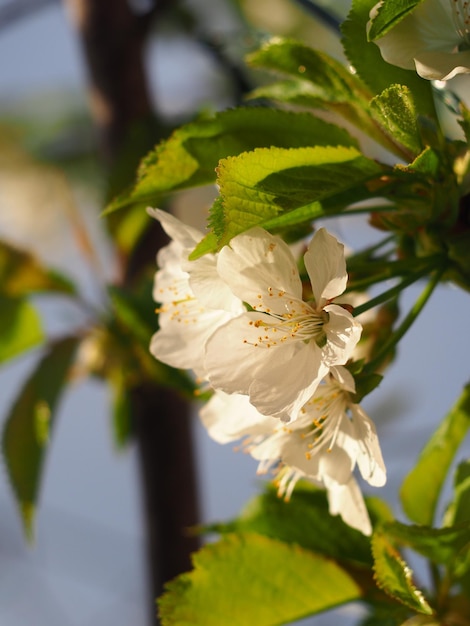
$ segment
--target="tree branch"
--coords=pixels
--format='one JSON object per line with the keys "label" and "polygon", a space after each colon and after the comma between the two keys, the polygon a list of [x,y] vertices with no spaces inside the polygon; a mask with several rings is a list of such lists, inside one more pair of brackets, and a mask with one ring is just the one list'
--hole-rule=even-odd
{"label": "tree branch", "polygon": [[[198,539],[188,536],[186,528],[198,522],[196,485],[190,425],[190,412],[187,403],[174,393],[148,382],[132,390],[131,398],[135,430],[140,459],[148,546],[149,568],[152,579],[150,608],[152,623],[156,623],[154,598],[160,594],[166,581],[190,567],[189,553],[197,549]],[[146,37],[157,9],[144,15],[133,13],[127,0],[66,0],[82,43],[89,74],[89,89],[91,110],[99,133],[102,156],[112,172],[129,142],[130,136],[137,125],[147,144],[139,146],[140,157],[157,139],[155,132],[156,127],[144,67],[143,56]],[[147,267],[154,267],[156,251],[165,242],[156,222],[151,225],[129,260],[124,272],[124,284],[130,288]],[[126,158],[125,169],[119,168],[120,184],[122,189],[134,178],[136,163]],[[159,9],[165,4],[160,0]]]}

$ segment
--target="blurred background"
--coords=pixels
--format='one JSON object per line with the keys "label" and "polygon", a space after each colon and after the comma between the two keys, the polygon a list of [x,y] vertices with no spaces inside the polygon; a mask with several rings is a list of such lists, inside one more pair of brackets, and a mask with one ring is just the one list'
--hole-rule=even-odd
{"label": "blurred background", "polygon": [[[144,131],[148,145],[136,134],[134,162],[125,164],[112,157],[114,140],[106,107],[90,85],[90,47],[83,27],[90,2],[46,0],[0,0],[0,239],[31,254],[79,285],[80,299],[68,299],[59,295],[35,296],[49,339],[90,327],[96,315],[102,315],[108,303],[105,284],[122,280],[123,266],[131,267],[130,248],[146,228],[144,224],[110,225],[100,215],[107,198],[121,190],[141,155],[175,126],[203,113],[238,105],[258,79],[243,67],[242,57],[271,34],[295,36],[340,58],[341,48],[334,31],[302,8],[303,3],[284,0],[230,1],[192,0],[155,4],[150,0],[129,0],[130,11],[145,23],[144,67],[149,101],[154,112],[151,132]],[[145,491],[142,481],[142,448],[132,435],[122,435],[112,418],[113,390],[97,377],[84,376],[96,356],[97,342],[84,342],[74,379],[61,400],[41,484],[35,546],[28,545],[5,470],[0,481],[0,624],[7,626],[147,626],[152,623],[152,584],[148,575]],[[401,346],[398,357],[379,388],[366,399],[366,408],[377,425],[390,478],[385,488],[373,494],[388,500],[401,518],[397,489],[427,438],[454,402],[469,377],[464,356],[469,346],[467,295],[453,287],[441,286]],[[238,513],[249,497],[257,493],[256,462],[210,440],[199,424],[195,409],[189,419],[195,446],[194,473],[199,493],[199,520],[203,521],[225,520]],[[19,390],[41,355],[39,347],[3,364],[0,373],[0,411],[4,420]],[[173,211],[202,228],[214,190],[205,188],[196,192],[176,194],[172,201]],[[376,234],[359,218],[341,218],[327,225],[352,249],[373,240]],[[356,622],[360,606],[304,621],[312,626]],[[171,485],[177,465],[160,470],[160,487]],[[145,243],[147,258],[154,259],[159,243],[152,235]],[[403,311],[414,302],[421,288],[409,287],[404,298]],[[346,14],[345,3],[328,10],[339,16]],[[111,242],[109,231],[119,238],[120,247]],[[101,2],[110,12],[114,2]],[[122,235],[137,232],[130,242]],[[153,314],[153,302],[148,301],[149,313]]]}

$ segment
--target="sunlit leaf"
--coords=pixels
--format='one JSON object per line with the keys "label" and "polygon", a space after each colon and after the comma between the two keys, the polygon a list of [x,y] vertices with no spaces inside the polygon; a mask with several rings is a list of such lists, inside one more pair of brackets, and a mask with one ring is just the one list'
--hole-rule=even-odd
{"label": "sunlit leaf", "polygon": [[382,0],[376,16],[372,20],[370,29],[368,33],[369,39],[372,41],[386,34],[392,28],[413,11],[415,7],[424,0]]}
{"label": "sunlit leaf", "polygon": [[264,536],[251,534],[229,535],[219,542],[207,545],[194,556],[194,570],[177,578],[167,585],[167,590],[159,601],[162,626],[220,626],[228,623],[232,626],[274,626],[302,618],[360,598],[361,591],[357,583],[334,562],[318,554]]}
{"label": "sunlit leaf", "polygon": [[8,474],[21,514],[27,536],[33,539],[35,512],[41,483],[42,471],[54,421],[58,401],[66,383],[69,370],[78,342],[77,338],[65,338],[51,345],[49,350],[39,363],[23,387],[8,414],[3,434],[3,452]]}
{"label": "sunlit leaf", "polygon": [[317,106],[321,103],[339,103],[348,104],[360,98],[368,99],[370,95],[360,81],[341,63],[324,52],[316,50],[298,41],[275,38],[266,44],[259,50],[249,55],[247,60],[250,65],[278,72],[304,81],[305,92],[317,99]]}
{"label": "sunlit leaf", "polygon": [[223,200],[211,215],[211,225],[221,245],[228,243],[232,237],[256,225],[275,224],[274,219],[283,214],[304,207],[303,219],[307,221],[318,214],[318,201],[332,198],[346,191],[365,187],[365,183],[381,174],[383,170],[377,163],[368,159],[352,147],[328,147],[316,146],[311,148],[286,149],[280,148],[261,148],[242,155],[221,160],[218,167],[218,182]]}
{"label": "sunlit leaf", "polygon": [[[278,496],[274,487],[268,487],[265,493],[255,497],[248,503],[240,516],[231,522],[206,526],[206,531],[214,531],[222,534],[236,532],[254,532],[289,543],[294,543],[302,547],[335,559],[342,562],[348,561],[368,567],[372,566],[372,557],[369,538],[344,523],[340,517],[330,515],[326,493],[300,481],[288,502]],[[380,509],[381,504],[371,500],[370,507],[373,522],[380,516],[381,520],[394,519],[389,511]]]}
{"label": "sunlit leaf", "polygon": [[370,102],[374,94],[348,67],[322,52],[314,50],[301,43],[276,38],[251,55],[248,59],[254,66],[289,75],[289,79],[269,85],[262,85],[253,92],[252,97],[270,98],[281,102],[333,112],[346,119],[387,149],[403,158],[406,154],[399,142],[390,138],[391,127],[383,129],[375,123],[370,110]]}
{"label": "sunlit leaf", "polygon": [[425,598],[421,590],[418,589],[413,580],[413,572],[384,532],[379,531],[373,534],[372,543],[372,547],[374,558],[375,579],[379,587],[384,590],[387,594],[401,602],[405,605],[417,612],[429,615],[433,613],[432,609]]}
{"label": "sunlit leaf", "polygon": [[177,129],[170,138],[159,145],[143,160],[138,171],[137,181],[132,189],[114,200],[107,208],[107,212],[135,203],[144,204],[152,204],[158,200],[162,193],[215,182],[215,169],[220,159],[259,147],[268,146],[293,147],[330,144],[350,146],[358,144],[346,131],[306,113],[296,113],[258,107],[248,107],[217,113],[214,117],[197,121]]}
{"label": "sunlit leaf", "polygon": [[376,120],[393,139],[399,142],[414,154],[419,154],[422,148],[417,121],[417,114],[412,96],[410,91],[406,86],[396,85],[392,85],[372,100],[371,105],[371,112]]}
{"label": "sunlit leaf", "polygon": [[421,453],[415,466],[406,477],[402,485],[400,494],[403,507],[410,520],[425,525],[432,525],[438,499],[449,468],[457,450],[470,427],[470,385],[467,385],[459,399],[432,436]]}
{"label": "sunlit leaf", "polygon": [[11,298],[0,295],[0,363],[4,362],[41,343],[44,337],[41,321],[38,312],[27,300],[20,298]]}
{"label": "sunlit leaf", "polygon": [[370,10],[377,4],[376,0],[353,0],[352,7],[347,19],[342,26],[344,49],[354,70],[375,94],[381,93],[392,84],[406,85],[411,91],[419,115],[427,115],[435,119],[436,115],[430,82],[419,77],[415,71],[406,70],[390,65],[384,61],[377,45],[367,40],[367,26]]}
{"label": "sunlit leaf", "polygon": [[433,563],[445,565],[451,569],[457,554],[466,546],[470,543],[470,526],[467,524],[461,524],[438,529],[420,525],[406,525],[397,521],[385,523],[380,530],[391,540],[401,546],[411,548],[425,557]]}

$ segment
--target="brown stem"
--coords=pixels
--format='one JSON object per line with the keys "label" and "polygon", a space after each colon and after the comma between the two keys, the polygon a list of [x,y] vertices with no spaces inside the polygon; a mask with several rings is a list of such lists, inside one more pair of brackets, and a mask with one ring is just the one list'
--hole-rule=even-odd
{"label": "brown stem", "polygon": [[101,150],[108,163],[114,163],[133,124],[152,114],[152,107],[144,67],[143,58],[144,46],[152,15],[148,13],[140,16],[132,13],[129,2],[122,0],[65,0],[80,36],[88,73],[90,106],[94,120],[99,130]]}
{"label": "brown stem", "polygon": [[[190,426],[190,416],[188,404],[172,392],[158,387],[148,381],[132,391],[131,397],[136,436],[140,459],[147,536],[152,599],[149,603],[152,623],[156,623],[154,599],[160,594],[164,583],[176,575],[190,568],[189,554],[199,546],[196,538],[188,536],[186,529],[198,521],[195,473]],[[116,166],[135,126],[148,124],[150,138],[155,142],[155,127],[143,60],[144,43],[152,15],[138,16],[132,13],[128,0],[66,0],[82,42],[89,75],[91,110],[99,132],[102,156],[109,167]],[[147,234],[132,255],[124,272],[124,284],[130,287],[150,262],[154,266],[156,250],[164,243],[161,232],[154,230]],[[135,174],[135,165],[128,164],[119,183],[124,187]],[[141,148],[140,157],[146,149]]]}

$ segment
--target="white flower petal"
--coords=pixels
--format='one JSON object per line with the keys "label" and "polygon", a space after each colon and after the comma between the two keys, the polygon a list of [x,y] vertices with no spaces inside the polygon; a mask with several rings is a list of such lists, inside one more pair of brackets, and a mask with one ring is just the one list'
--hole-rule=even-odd
{"label": "white flower petal", "polygon": [[322,227],[315,234],[309,245],[306,253],[304,257],[305,265],[311,281],[315,301],[317,308],[324,306],[327,301],[343,293],[346,287],[347,281],[346,265],[344,255],[344,246],[341,244]]}
{"label": "white flower petal", "polygon": [[193,292],[196,299],[207,308],[227,310],[235,314],[239,314],[245,311],[242,301],[237,297],[233,293],[228,286],[221,278],[217,270],[217,263],[215,255],[207,255],[194,261],[188,261],[181,266],[189,272],[189,284]]}
{"label": "white flower petal", "polygon": [[416,55],[414,59],[417,73],[425,79],[447,81],[459,74],[463,74],[470,73],[470,51],[466,50],[458,53],[428,52],[422,52]]}
{"label": "white flower petal", "polygon": [[330,372],[332,375],[338,382],[344,390],[351,393],[355,393],[356,390],[354,378],[348,369],[340,365],[331,367]]}
{"label": "white flower petal", "polygon": [[343,485],[349,481],[355,464],[354,460],[347,454],[346,450],[341,447],[341,443],[337,440],[337,445],[334,445],[330,450],[324,451],[321,455],[320,466],[320,473],[322,477],[326,476],[333,480],[338,484]]}
{"label": "white flower petal", "polygon": [[325,479],[325,485],[328,491],[329,510],[332,515],[339,514],[345,523],[361,532],[368,537],[372,534],[372,528],[369,517],[362,494],[357,483],[352,476],[347,484],[339,485],[330,479]]}
{"label": "white flower petal", "polygon": [[189,284],[189,275],[181,269],[181,265],[174,260],[179,250],[179,245],[173,242],[159,252],[168,254],[159,255],[159,262],[163,256],[163,262],[159,263],[161,268],[156,272],[153,287],[153,299],[157,302],[166,303],[183,300],[193,297]]}
{"label": "white flower petal", "polygon": [[203,233],[185,224],[168,212],[148,207],[147,209],[147,213],[159,221],[162,227],[168,236],[189,251],[195,247],[203,237]]}
{"label": "white flower petal", "polygon": [[184,369],[193,369],[198,376],[205,377],[205,371],[203,366],[205,342],[218,326],[230,319],[230,314],[224,311],[202,311],[198,301],[190,300],[182,303],[165,313],[160,313],[160,329],[153,335],[150,345],[150,351],[157,359],[173,367]]}
{"label": "white flower petal", "polygon": [[279,424],[279,420],[261,415],[250,403],[248,397],[238,394],[228,395],[218,390],[200,411],[200,417],[203,424],[212,438],[216,441],[223,444],[240,439],[246,436],[253,436],[271,434]]}
{"label": "white flower petal", "polygon": [[351,405],[351,410],[353,418],[352,422],[354,429],[356,441],[358,442],[359,448],[357,459],[357,463],[362,476],[371,486],[382,487],[386,482],[386,470],[381,451],[379,442],[374,423],[367,415],[360,405]]}
{"label": "white flower petal", "polygon": [[330,366],[345,364],[352,355],[355,348],[361,336],[362,330],[362,326],[348,311],[337,305],[328,305],[323,309],[329,314],[329,320],[324,326],[324,330],[328,341],[322,350],[322,358],[326,364]]}
{"label": "white flower petal", "polygon": [[277,358],[268,362],[249,388],[250,401],[262,414],[277,417],[285,421],[296,420],[304,404],[309,400],[328,371],[328,367],[321,361],[321,351],[315,343],[310,342],[307,344],[303,343],[292,346],[294,350],[289,356],[287,349],[291,344],[286,343],[283,347],[276,352]]}
{"label": "white flower petal", "polygon": [[301,299],[302,289],[300,279],[295,261],[287,245],[279,237],[275,237],[260,228],[254,228],[232,239],[229,246],[225,246],[220,252],[218,257],[217,268],[221,277],[229,286],[237,297],[248,303],[256,310],[271,311],[282,314],[286,312],[286,300],[289,295],[295,299]]}
{"label": "white flower petal", "polygon": [[271,371],[275,369],[278,362],[284,363],[291,360],[298,345],[287,342],[279,346],[276,351],[275,356],[271,357],[271,352],[275,348],[268,348],[263,342],[264,331],[255,324],[260,321],[268,320],[269,316],[261,313],[248,312],[232,319],[217,329],[207,341],[205,351],[205,365],[211,385],[215,388],[230,393],[240,393],[249,396],[251,384],[259,377],[269,377]]}

